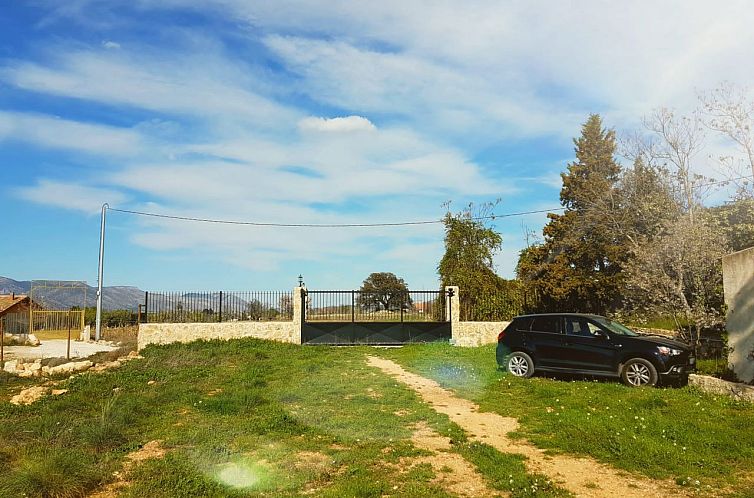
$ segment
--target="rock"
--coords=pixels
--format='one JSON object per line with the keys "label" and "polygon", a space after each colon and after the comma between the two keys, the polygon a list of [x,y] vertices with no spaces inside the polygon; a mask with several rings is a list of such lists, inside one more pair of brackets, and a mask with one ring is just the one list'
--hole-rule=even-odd
{"label": "rock", "polygon": [[729,382],[724,380],[709,376],[703,375],[691,374],[689,377],[689,384],[697,387],[707,392],[715,394],[722,394],[730,396],[736,399],[754,402],[754,386],[738,383]]}
{"label": "rock", "polygon": [[[49,368],[48,375],[52,376],[61,375],[69,375],[78,372],[82,372],[87,370],[93,366],[93,362],[89,360],[83,360],[85,361],[73,362],[65,363],[55,367]],[[43,367],[43,373],[45,368]]]}
{"label": "rock", "polygon": [[16,375],[21,378],[29,378],[34,376],[34,373],[30,371],[18,371]]}
{"label": "rock", "polygon": [[28,334],[27,339],[26,341],[27,345],[34,346],[39,346],[41,343],[37,337],[33,334]]}
{"label": "rock", "polygon": [[24,390],[19,393],[11,398],[10,402],[15,405],[28,405],[36,401],[42,397],[47,393],[47,387],[36,386]]}
{"label": "rock", "polygon": [[156,381],[154,380],[150,380],[146,383],[149,385],[153,385],[156,384]]}
{"label": "rock", "polygon": [[11,361],[6,361],[3,367],[3,370],[8,373],[15,374],[17,369],[17,360],[9,360]]}
{"label": "rock", "polygon": [[51,394],[56,396],[64,394],[68,392],[68,390],[66,389],[53,389],[51,392]]}

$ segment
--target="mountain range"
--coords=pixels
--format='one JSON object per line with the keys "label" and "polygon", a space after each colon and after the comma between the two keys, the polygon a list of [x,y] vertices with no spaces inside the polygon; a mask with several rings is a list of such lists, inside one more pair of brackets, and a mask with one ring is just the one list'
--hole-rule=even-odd
{"label": "mountain range", "polygon": [[[69,309],[74,306],[81,307],[84,303],[84,293],[86,297],[85,306],[90,307],[96,306],[96,288],[88,285],[82,286],[74,289],[68,288],[39,288],[35,285],[33,299],[47,309]],[[103,309],[110,310],[123,309],[136,310],[139,304],[144,302],[145,292],[135,287],[125,286],[105,286],[103,290]],[[32,281],[17,281],[7,277],[0,276],[0,294],[18,294],[29,295],[32,285]],[[53,284],[58,281],[49,281]]]}

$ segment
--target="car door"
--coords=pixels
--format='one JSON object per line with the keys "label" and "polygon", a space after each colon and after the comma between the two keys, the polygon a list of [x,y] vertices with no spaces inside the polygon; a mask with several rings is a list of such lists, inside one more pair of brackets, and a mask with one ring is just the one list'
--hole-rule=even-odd
{"label": "car door", "polygon": [[529,345],[535,356],[534,362],[539,366],[546,367],[558,367],[562,365],[562,336],[561,317],[557,315],[537,315],[532,322],[531,330],[527,336],[527,345]]}
{"label": "car door", "polygon": [[607,332],[599,325],[585,317],[577,316],[564,316],[564,357],[563,366],[579,370],[610,371],[615,370],[617,349]]}

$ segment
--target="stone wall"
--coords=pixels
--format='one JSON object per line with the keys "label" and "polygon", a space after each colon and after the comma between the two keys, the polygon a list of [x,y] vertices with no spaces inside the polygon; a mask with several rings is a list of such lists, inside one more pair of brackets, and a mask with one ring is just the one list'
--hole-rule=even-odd
{"label": "stone wall", "polygon": [[452,334],[453,342],[456,346],[469,347],[474,347],[497,342],[498,334],[511,322],[459,322],[452,323]]}
{"label": "stone wall", "polygon": [[510,323],[506,321],[500,322],[464,322],[460,321],[460,300],[459,287],[455,286],[449,286],[445,288],[446,292],[451,291],[454,296],[446,300],[446,316],[450,316],[452,331],[452,343],[457,346],[466,347],[474,347],[497,342],[497,335]]}
{"label": "stone wall", "polygon": [[279,322],[236,321],[238,322],[206,323],[152,323],[140,324],[138,335],[138,349],[140,350],[150,344],[186,343],[202,339],[206,340],[217,339],[229,340],[248,337],[300,344],[300,326],[296,326],[293,321]]}
{"label": "stone wall", "polygon": [[137,341],[139,351],[150,344],[186,343],[198,340],[254,338],[301,344],[301,302],[302,288],[293,288],[293,321],[236,321],[217,323],[143,323],[139,325],[138,337]]}
{"label": "stone wall", "polygon": [[728,310],[726,329],[728,333],[728,345],[732,350],[729,355],[729,362],[739,379],[745,382],[754,382],[754,248],[749,248],[723,257],[723,277],[725,300]]}

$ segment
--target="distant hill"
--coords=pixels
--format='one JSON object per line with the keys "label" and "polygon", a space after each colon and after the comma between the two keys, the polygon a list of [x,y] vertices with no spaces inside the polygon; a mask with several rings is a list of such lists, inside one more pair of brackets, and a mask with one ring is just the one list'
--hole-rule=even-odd
{"label": "distant hill", "polygon": [[[110,310],[123,309],[136,310],[139,304],[144,302],[145,292],[135,287],[123,286],[105,286],[103,290],[103,309]],[[47,309],[69,309],[74,306],[82,306],[83,290],[72,290],[48,289],[37,291],[36,286],[34,300]],[[0,294],[11,294],[11,293],[28,295],[31,288],[31,281],[17,281],[10,278],[0,276]],[[86,293],[86,306],[96,306],[96,287],[87,286]]]}

